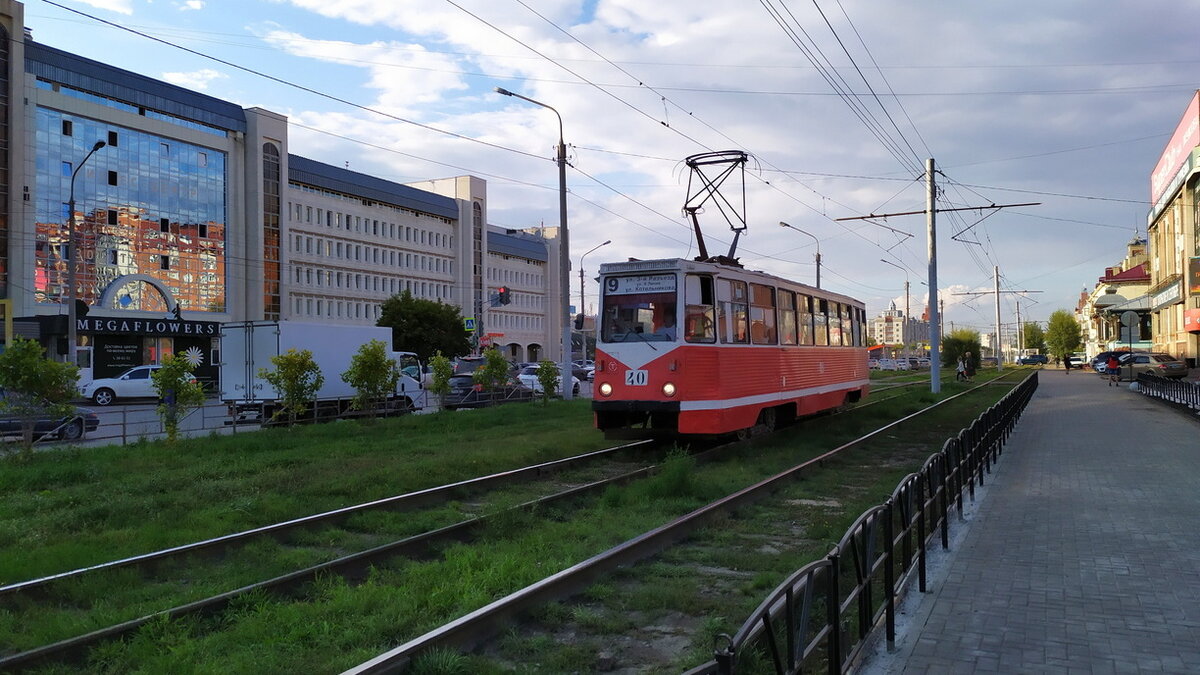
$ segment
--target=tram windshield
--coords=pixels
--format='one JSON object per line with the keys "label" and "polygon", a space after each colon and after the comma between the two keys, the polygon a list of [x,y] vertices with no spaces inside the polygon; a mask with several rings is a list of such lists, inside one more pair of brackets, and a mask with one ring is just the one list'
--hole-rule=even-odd
{"label": "tram windshield", "polygon": [[601,341],[606,342],[649,341],[672,342],[676,340],[678,333],[676,325],[677,314],[676,277],[671,274],[609,277],[604,280],[603,315],[601,329]]}

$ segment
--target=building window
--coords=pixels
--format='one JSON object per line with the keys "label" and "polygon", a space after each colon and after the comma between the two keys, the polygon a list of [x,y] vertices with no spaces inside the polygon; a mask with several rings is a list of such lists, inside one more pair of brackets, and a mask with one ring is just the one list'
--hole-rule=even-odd
{"label": "building window", "polygon": [[71,162],[65,161],[61,163],[62,176],[67,177],[71,177],[73,170],[73,166]]}
{"label": "building window", "polygon": [[108,184],[111,186],[118,186],[118,175],[116,171],[108,171]]}
{"label": "building window", "polygon": [[160,155],[170,155],[170,148],[169,144],[165,143],[160,143]]}
{"label": "building window", "polygon": [[197,160],[198,166],[202,167],[206,167],[208,164],[208,158],[207,153],[203,152],[199,152],[197,155]]}
{"label": "building window", "polygon": [[160,270],[170,270],[170,256],[165,254],[159,256]]}
{"label": "building window", "polygon": [[263,143],[263,251],[264,295],[263,318],[267,320],[278,320],[280,316],[280,267],[281,163],[279,150],[271,143]]}
{"label": "building window", "polygon": [[62,135],[67,136],[73,136],[73,122],[70,120],[62,120]]}
{"label": "building window", "polygon": [[111,209],[107,211],[107,221],[109,225],[114,225],[118,224],[118,212]]}
{"label": "building window", "polygon": [[160,232],[165,233],[169,232],[170,228],[170,220],[167,218],[160,218]]}
{"label": "building window", "polygon": [[119,144],[119,139],[117,131],[109,131],[107,135],[108,137],[107,144],[116,148]]}

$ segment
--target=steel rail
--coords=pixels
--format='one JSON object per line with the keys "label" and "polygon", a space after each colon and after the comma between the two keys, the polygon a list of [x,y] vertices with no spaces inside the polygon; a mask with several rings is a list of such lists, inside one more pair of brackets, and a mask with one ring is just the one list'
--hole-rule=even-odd
{"label": "steel rail", "polygon": [[556,600],[578,593],[603,575],[656,554],[688,536],[714,516],[742,506],[766,495],[840,453],[934,409],[987,386],[991,382],[984,382],[889,423],[793,467],[720,499],[499,599],[345,671],[342,675],[377,675],[403,672],[420,652],[435,648],[472,649],[501,630],[509,627],[521,612],[545,602]]}
{"label": "steel rail", "polygon": [[[472,531],[506,514],[521,511],[531,511],[593,493],[601,493],[610,486],[627,482],[653,474],[660,465],[650,465],[637,470],[572,488],[520,504],[497,513],[475,518],[400,540],[216,595],[26,651],[0,658],[0,673],[37,667],[50,662],[60,662],[79,659],[87,650],[101,643],[123,638],[152,621],[178,618],[190,615],[210,615],[227,607],[234,600],[251,592],[264,591],[278,594],[293,591],[315,580],[322,574],[333,573],[352,581],[360,581],[366,578],[371,567],[382,561],[406,555],[416,557],[437,543],[468,540]],[[693,455],[698,462],[710,461],[740,444],[728,443]]]}
{"label": "steel rail", "polygon": [[50,584],[97,572],[145,565],[167,559],[226,547],[265,535],[278,535],[293,529],[334,522],[369,510],[386,508],[399,509],[417,507],[443,498],[449,493],[465,489],[486,489],[514,482],[530,475],[539,475],[563,471],[615,453],[651,443],[651,440],[643,440],[575,456],[528,466],[376,500],[191,543],[7,585],[0,587],[0,601],[15,594],[41,589]]}

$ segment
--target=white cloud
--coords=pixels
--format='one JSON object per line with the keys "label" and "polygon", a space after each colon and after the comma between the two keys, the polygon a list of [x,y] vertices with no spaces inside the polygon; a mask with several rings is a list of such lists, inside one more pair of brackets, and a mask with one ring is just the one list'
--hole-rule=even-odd
{"label": "white cloud", "polygon": [[204,0],[186,0],[179,4],[179,11],[187,11],[202,10],[205,6]]}
{"label": "white cloud", "polygon": [[78,0],[82,3],[100,9],[114,12],[126,15],[133,15],[132,0]]}
{"label": "white cloud", "polygon": [[197,71],[187,72],[168,72],[161,75],[162,79],[176,85],[200,91],[206,91],[211,82],[218,79],[223,79],[229,76],[211,69],[202,69]]}

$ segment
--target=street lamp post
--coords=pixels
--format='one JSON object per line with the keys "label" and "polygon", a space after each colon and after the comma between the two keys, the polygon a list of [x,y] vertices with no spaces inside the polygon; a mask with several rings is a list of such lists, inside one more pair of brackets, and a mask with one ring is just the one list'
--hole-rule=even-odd
{"label": "street lamp post", "polygon": [[558,118],[560,130],[556,161],[558,165],[559,181],[559,198],[560,220],[559,237],[560,253],[559,257],[560,275],[561,308],[560,327],[562,331],[561,382],[561,395],[564,400],[572,400],[571,365],[571,320],[569,308],[569,246],[566,197],[566,150],[563,138],[563,124],[561,116],[554,107],[497,86],[494,91],[502,95],[518,98],[538,106],[551,110]]}
{"label": "street lamp post", "polygon": [[820,279],[821,261],[820,244],[818,239],[812,234],[781,221],[779,224],[782,227],[788,228],[806,235],[813,238],[817,248],[815,259],[816,263],[816,289],[821,287]]}
{"label": "street lamp post", "polygon": [[897,268],[904,272],[906,278],[905,285],[905,312],[904,333],[904,341],[906,356],[908,355],[907,347],[909,335],[909,328],[911,324],[910,309],[910,284],[908,276],[908,271],[903,267],[885,259],[880,259],[881,262]]}
{"label": "street lamp post", "polygon": [[[596,250],[611,243],[611,240],[607,240],[602,243],[594,247],[581,255],[579,275],[580,279],[580,302],[579,311],[581,314],[585,312],[585,290],[584,286],[585,280],[584,263],[584,259],[587,255]],[[588,354],[586,336],[581,333],[583,349],[583,357],[586,361]]]}
{"label": "street lamp post", "polygon": [[580,280],[580,305],[579,310],[581,313],[585,311],[584,306],[585,301],[584,288],[585,275],[583,262],[585,257],[589,254],[606,245],[610,244],[612,240],[607,240],[581,255],[579,276]]}
{"label": "street lamp post", "polygon": [[107,144],[103,141],[97,141],[89,152],[73,171],[71,177],[68,207],[69,211],[68,232],[68,323],[67,331],[68,357],[70,363],[77,366],[76,287],[76,263],[75,218],[75,182],[77,175],[91,156]]}

